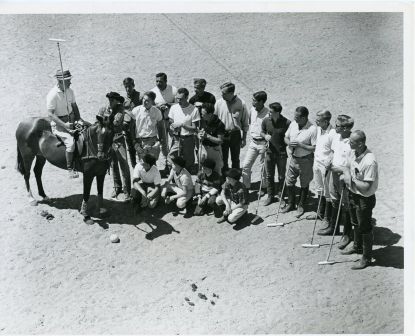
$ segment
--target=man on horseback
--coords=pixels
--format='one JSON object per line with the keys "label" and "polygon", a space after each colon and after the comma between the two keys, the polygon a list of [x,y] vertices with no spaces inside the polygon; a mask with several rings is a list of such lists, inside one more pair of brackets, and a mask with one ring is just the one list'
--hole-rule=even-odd
{"label": "man on horseback", "polygon": [[81,120],[79,110],[75,98],[74,91],[70,88],[72,75],[69,70],[62,71],[58,70],[55,76],[57,80],[57,85],[48,92],[47,99],[47,106],[48,114],[51,120],[51,127],[53,133],[61,138],[65,145],[67,166],[69,178],[77,178],[79,177],[78,173],[74,170],[73,159],[75,147],[75,143],[73,135],[74,132],[73,127],[74,122]]}

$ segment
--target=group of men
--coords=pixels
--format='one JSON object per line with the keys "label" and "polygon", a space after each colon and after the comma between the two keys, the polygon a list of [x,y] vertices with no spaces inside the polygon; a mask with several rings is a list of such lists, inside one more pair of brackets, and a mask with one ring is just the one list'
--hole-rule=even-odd
{"label": "group of men", "polygon": [[[168,203],[175,201],[178,208],[185,209],[192,203],[196,203],[195,216],[217,211],[221,217],[218,222],[235,222],[248,211],[248,191],[251,186],[251,172],[256,159],[260,160],[262,185],[266,191],[259,190],[260,195],[268,194],[264,204],[268,206],[276,200],[288,199],[281,211],[288,212],[296,209],[298,218],[304,214],[310,182],[314,181],[317,193],[321,200],[317,215],[323,219],[324,227],[317,233],[321,235],[338,234],[340,225],[344,228],[339,248],[343,249],[353,241],[352,247],[344,251],[345,254],[362,253],[361,263],[354,269],[364,268],[370,263],[373,240],[371,220],[378,180],[377,162],[374,156],[366,147],[366,135],[361,131],[352,131],[354,120],[346,115],[338,115],[334,128],[330,123],[332,115],[327,109],[317,113],[316,126],[310,122],[308,108],[301,106],[296,108],[293,122],[283,116],[281,103],[273,102],[266,107],[267,95],[264,91],[255,92],[252,97],[252,109],[235,93],[235,85],[229,81],[220,86],[222,98],[216,100],[214,95],[206,91],[206,80],[201,78],[194,79],[195,94],[189,99],[189,91],[185,88],[177,88],[167,83],[167,75],[159,72],[156,76],[156,87],[141,94],[136,90],[134,80],[128,77],[123,80],[127,98],[114,91],[107,93],[108,105],[99,110],[99,114],[115,115],[111,167],[114,185],[112,197],[116,199],[121,193],[139,209],[145,207],[155,208],[161,197]],[[59,83],[48,93],[47,108],[52,121],[52,130],[65,142],[68,171],[70,178],[78,177],[73,168],[74,141],[71,135],[73,121],[81,119],[71,84],[71,72],[58,70],[56,77]],[[164,157],[166,170],[170,172],[164,184],[156,164],[161,152]],[[240,161],[240,150],[247,145],[247,151],[241,168]],[[300,183],[300,197],[296,208],[296,184],[298,178]],[[195,183],[191,178],[197,160],[198,166]],[[134,172],[131,180],[128,156]],[[278,172],[278,184],[275,188],[275,168]],[[229,152],[231,164],[229,168]]]}

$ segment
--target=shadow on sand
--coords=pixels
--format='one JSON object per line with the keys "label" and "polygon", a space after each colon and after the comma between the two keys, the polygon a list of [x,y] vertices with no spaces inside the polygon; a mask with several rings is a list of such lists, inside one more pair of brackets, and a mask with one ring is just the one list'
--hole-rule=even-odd
{"label": "shadow on sand", "polygon": [[[156,210],[146,209],[136,214],[131,204],[113,200],[111,199],[104,199],[103,205],[108,211],[108,215],[104,218],[97,218],[93,221],[104,229],[108,229],[110,224],[122,224],[133,225],[140,230],[146,232],[146,239],[153,240],[161,236],[173,233],[181,233],[167,222],[161,219],[166,213],[173,212],[173,205],[160,204]],[[72,209],[79,210],[82,200],[82,195],[80,194],[59,198],[51,198],[46,204],[53,208],[60,209]],[[94,206],[96,204],[97,200],[96,196],[91,195],[89,203],[92,217],[95,211]],[[145,224],[149,231],[142,229],[143,225],[141,224]]]}

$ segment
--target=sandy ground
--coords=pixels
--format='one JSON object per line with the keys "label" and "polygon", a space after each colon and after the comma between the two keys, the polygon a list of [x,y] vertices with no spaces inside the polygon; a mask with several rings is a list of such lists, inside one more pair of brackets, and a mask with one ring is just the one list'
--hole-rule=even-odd
{"label": "sandy ground", "polygon": [[[403,125],[402,16],[398,14],[334,14],[324,14],[98,15],[42,15],[0,16],[0,61],[0,101],[3,108],[0,121],[0,177],[2,214],[0,242],[0,333],[8,333],[309,333],[403,333]],[[367,132],[368,145],[377,156],[380,168],[380,182],[374,214],[376,221],[374,255],[376,263],[365,271],[353,272],[349,270],[356,256],[342,256],[335,245],[331,257],[339,263],[329,266],[320,266],[316,263],[326,258],[331,237],[317,237],[320,249],[304,249],[300,246],[311,238],[313,220],[294,220],[293,214],[282,215],[281,219],[289,223],[284,228],[266,228],[279,204],[258,208],[265,219],[256,225],[249,225],[256,203],[251,203],[249,216],[237,226],[219,224],[211,217],[192,218],[174,217],[166,206],[156,212],[134,217],[127,205],[109,200],[113,176],[106,177],[105,204],[111,211],[111,217],[92,226],[86,226],[78,212],[81,200],[82,180],[68,181],[65,172],[47,164],[44,170],[44,186],[52,202],[34,207],[28,206],[23,177],[14,169],[16,158],[15,128],[25,116],[45,115],[45,96],[54,83],[53,75],[59,66],[56,45],[48,41],[50,36],[69,40],[62,47],[64,65],[73,73],[73,85],[82,116],[92,121],[98,108],[106,103],[105,94],[109,90],[123,92],[122,79],[127,76],[135,78],[140,92],[153,87],[155,73],[165,71],[171,84],[192,88],[192,77],[203,76],[208,80],[208,90],[218,95],[220,84],[226,80],[235,81],[239,95],[250,104],[252,92],[263,89],[269,93],[269,102],[280,101],[290,119],[296,106],[305,105],[310,109],[312,121],[320,108],[328,108],[335,116],[345,112],[356,119],[356,128]],[[56,217],[49,222],[39,215],[41,210],[48,210]],[[120,244],[112,244],[108,238],[114,232],[122,238]],[[198,293],[204,294],[208,300],[199,299]],[[191,287],[193,283],[198,287],[194,293]],[[36,193],[34,177],[31,185]],[[194,305],[187,304],[186,296]]]}

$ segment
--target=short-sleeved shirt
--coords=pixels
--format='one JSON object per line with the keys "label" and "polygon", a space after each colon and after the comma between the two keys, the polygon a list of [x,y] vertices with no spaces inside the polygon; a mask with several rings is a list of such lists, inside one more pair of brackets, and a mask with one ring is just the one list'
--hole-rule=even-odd
{"label": "short-sleeved shirt", "polygon": [[[300,142],[304,144],[314,146],[316,143],[317,134],[317,130],[316,126],[307,121],[306,125],[300,130],[297,121],[292,121],[285,135],[290,141],[295,141]],[[298,147],[296,147],[291,154],[296,157],[304,157],[314,152],[312,151]],[[288,151],[291,151],[291,147],[287,146]]]}
{"label": "short-sleeved shirt", "polygon": [[333,140],[337,133],[330,123],[325,131],[321,127],[317,127],[317,138],[315,152],[314,160],[319,163],[327,167],[332,160],[332,153],[333,153],[331,148]]}
{"label": "short-sleeved shirt", "polygon": [[333,166],[338,167],[345,167],[349,166],[350,162],[349,163],[350,154],[352,150],[350,146],[350,140],[349,138],[345,138],[343,139],[340,134],[336,133],[336,134],[333,138],[331,146],[331,150],[333,151],[332,164]]}
{"label": "short-sleeved shirt", "polygon": [[134,169],[133,174],[133,179],[140,179],[144,183],[152,183],[155,185],[161,185],[161,176],[159,171],[156,166],[153,165],[147,172],[140,163],[137,163]]}
{"label": "short-sleeved shirt", "polygon": [[268,108],[264,106],[262,110],[258,112],[254,107],[251,108],[250,113],[250,134],[253,139],[258,139],[262,138],[261,134],[262,128],[262,123],[265,118],[268,117],[269,113],[269,109]]}
{"label": "short-sleeved shirt", "polygon": [[222,98],[217,101],[215,105],[215,112],[214,112],[225,125],[225,130],[228,131],[237,130],[241,130],[248,133],[249,125],[249,114],[247,106],[245,102],[237,96],[235,96],[229,103]]}
{"label": "short-sleeved shirt", "polygon": [[289,127],[291,121],[284,117],[285,116],[280,115],[276,122],[270,117],[263,118],[265,119],[262,122],[262,132],[266,134],[271,135],[271,139],[269,143],[269,151],[280,154],[286,154],[286,144],[284,140],[285,134]]}
{"label": "short-sleeved shirt", "polygon": [[157,123],[162,120],[162,114],[160,110],[152,105],[148,111],[144,106],[145,105],[141,105],[134,108],[131,113],[133,118],[135,119],[136,125],[136,131],[135,138],[144,138],[153,137],[158,135]]}
{"label": "short-sleeved shirt", "polygon": [[167,84],[166,88],[162,91],[160,91],[160,90],[157,86],[150,90],[156,94],[155,103],[158,106],[168,103],[169,104],[173,104],[175,101],[175,97],[177,93],[177,88],[169,84]]}
{"label": "short-sleeved shirt", "polygon": [[379,177],[378,170],[378,166],[375,155],[367,148],[360,156],[356,157],[353,150],[351,155],[352,159],[350,163],[350,171],[352,179],[368,182],[372,182],[371,186],[366,192],[362,192],[357,189],[355,184],[352,182],[350,189],[352,193],[358,194],[362,196],[367,197],[374,195],[377,190]]}
{"label": "short-sleeved shirt", "polygon": [[202,191],[206,191],[207,192],[211,190],[213,188],[220,190],[221,186],[221,178],[219,174],[215,171],[211,171],[213,172],[208,176],[206,173],[202,172],[198,174],[196,182],[199,182],[202,186]]}
{"label": "short-sleeved shirt", "polygon": [[[217,115],[213,115],[213,118],[211,119],[209,123],[205,121],[202,119],[201,127],[205,130],[205,132],[213,137],[218,138],[219,135],[224,135],[225,133],[225,126],[223,122],[219,119]],[[218,146],[218,144],[207,139],[203,139],[202,144],[205,146],[209,146],[214,147]]]}
{"label": "short-sleeved shirt", "polygon": [[200,95],[194,95],[189,99],[189,103],[193,104],[193,106],[196,102],[205,103],[209,103],[214,104],[216,103],[216,99],[214,95],[212,93],[205,91]]}
{"label": "short-sleeved shirt", "polygon": [[[176,123],[183,123],[188,126],[192,126],[192,123],[196,122],[200,120],[200,116],[198,110],[191,104],[184,108],[181,107],[180,104],[175,104],[171,106],[169,113],[169,118],[170,118]],[[193,134],[193,132],[191,132],[182,127],[181,128],[181,135],[183,136]]]}
{"label": "short-sleeved shirt", "polygon": [[[57,85],[51,89],[48,94],[46,99],[47,103],[47,110],[52,110],[53,109],[56,116],[60,117],[68,115],[68,108],[69,110],[69,114],[72,113],[72,103],[76,103],[74,91],[70,88],[65,88],[65,94]],[[66,93],[66,98],[64,97]]]}
{"label": "short-sleeved shirt", "polygon": [[136,107],[140,105],[142,105],[142,97],[141,97],[139,92],[135,90],[133,90],[130,95],[127,95],[124,102],[124,107],[126,114],[125,118],[125,122],[127,122],[131,121],[132,117],[131,111]]}
{"label": "short-sleeved shirt", "polygon": [[239,204],[248,205],[249,203],[248,197],[248,193],[247,189],[244,184],[239,181],[238,180],[234,186],[233,186],[229,183],[225,182],[222,186],[226,198],[237,204]]}
{"label": "short-sleeved shirt", "polygon": [[179,174],[176,174],[176,172],[173,172],[174,183],[181,189],[184,189],[184,186],[186,186],[188,190],[189,193],[193,191],[194,187],[192,179],[190,173],[184,168],[182,168]]}

